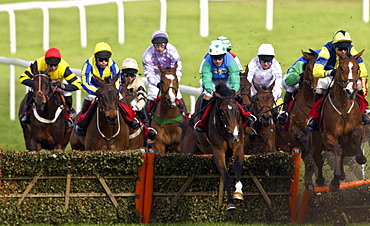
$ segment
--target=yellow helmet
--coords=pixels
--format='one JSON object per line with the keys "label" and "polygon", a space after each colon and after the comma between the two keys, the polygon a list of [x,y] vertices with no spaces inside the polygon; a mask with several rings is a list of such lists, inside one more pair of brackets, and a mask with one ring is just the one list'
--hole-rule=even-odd
{"label": "yellow helmet", "polygon": [[109,44],[108,44],[104,42],[100,42],[96,44],[94,52],[95,57],[100,58],[110,58],[112,54],[112,50]]}
{"label": "yellow helmet", "polygon": [[136,60],[132,58],[126,58],[123,62],[121,68],[122,70],[127,69],[136,69],[134,70],[138,71],[138,64]]}
{"label": "yellow helmet", "polygon": [[352,41],[349,33],[343,30],[340,30],[336,32],[333,37],[333,44],[341,42],[347,42],[351,43]]}

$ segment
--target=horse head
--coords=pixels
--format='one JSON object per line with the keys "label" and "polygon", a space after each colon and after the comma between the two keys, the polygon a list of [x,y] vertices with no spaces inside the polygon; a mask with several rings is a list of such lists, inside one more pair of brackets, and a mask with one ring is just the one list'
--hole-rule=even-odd
{"label": "horse head", "polygon": [[114,126],[117,124],[118,111],[119,97],[118,91],[115,84],[118,78],[118,76],[113,77],[115,78],[107,77],[103,80],[98,77],[94,75],[93,75],[95,80],[96,80],[100,87],[99,88],[96,92],[95,95],[97,96],[98,100],[98,111],[104,113],[105,117],[106,118],[109,125]]}
{"label": "horse head", "polygon": [[47,74],[39,73],[40,74],[36,74],[33,78],[34,101],[36,108],[36,110],[40,111],[44,111],[46,105],[53,94],[53,90],[51,84],[51,80],[49,76]]}
{"label": "horse head", "polygon": [[230,89],[225,85],[217,85],[214,95],[216,99],[216,108],[217,106],[216,114],[217,120],[222,123],[222,128],[219,129],[224,130],[219,132],[223,133],[223,137],[233,142],[238,142],[242,133],[244,132],[241,125],[241,114],[236,99],[236,95],[234,91]]}
{"label": "horse head", "polygon": [[274,97],[272,91],[273,88],[275,84],[275,80],[269,87],[261,87],[253,81],[253,85],[257,92],[255,96],[255,101],[253,107],[254,112],[258,117],[259,121],[261,122],[264,127],[269,127],[272,122],[273,119],[271,110],[273,109],[274,105]]}
{"label": "horse head", "polygon": [[177,94],[179,87],[178,78],[176,74],[177,65],[177,61],[174,66],[174,68],[164,68],[159,64],[158,63],[158,67],[161,73],[160,89],[162,96],[166,101],[170,108],[174,108],[177,107]]}
{"label": "horse head", "polygon": [[345,54],[340,54],[342,53],[336,50],[336,54],[340,57],[340,60],[338,68],[335,76],[334,77],[335,81],[339,86],[345,93],[346,97],[350,100],[354,100],[356,98],[357,88],[357,82],[359,78],[360,70],[359,65],[357,60],[360,58],[363,53],[364,50],[360,52],[354,56],[349,55],[349,53]]}
{"label": "horse head", "polygon": [[240,73],[240,94],[243,101],[246,106],[250,106],[251,105],[250,96],[251,94],[250,90],[251,84],[248,80],[247,78],[248,74],[248,66],[247,64],[245,71],[242,73]]}
{"label": "horse head", "polygon": [[315,89],[317,85],[318,77],[317,79],[314,75],[313,77],[313,68],[315,63],[318,56],[318,55],[314,50],[310,49],[308,50],[311,52],[304,52],[302,49],[302,54],[307,62],[305,65],[305,68],[303,76],[303,81],[307,83],[311,88],[311,89]]}

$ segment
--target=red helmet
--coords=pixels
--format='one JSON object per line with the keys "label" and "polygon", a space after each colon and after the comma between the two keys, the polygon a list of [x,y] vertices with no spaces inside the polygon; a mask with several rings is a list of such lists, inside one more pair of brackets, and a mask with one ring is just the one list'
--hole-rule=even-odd
{"label": "red helmet", "polygon": [[60,51],[56,48],[51,48],[47,50],[45,54],[45,60],[47,64],[57,64],[59,63],[61,59],[61,55]]}

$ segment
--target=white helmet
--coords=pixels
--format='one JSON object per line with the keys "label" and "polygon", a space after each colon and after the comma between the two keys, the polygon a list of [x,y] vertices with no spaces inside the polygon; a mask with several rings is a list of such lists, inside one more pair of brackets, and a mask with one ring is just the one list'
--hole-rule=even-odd
{"label": "white helmet", "polygon": [[274,49],[272,45],[270,44],[261,44],[259,48],[258,47],[258,52],[257,54],[258,56],[263,55],[275,56]]}
{"label": "white helmet", "polygon": [[218,40],[214,40],[210,43],[209,48],[209,52],[208,50],[209,55],[221,55],[226,53],[227,51],[225,45],[221,42],[223,41]]}
{"label": "white helmet", "polygon": [[224,36],[220,36],[216,39],[221,41],[222,41],[222,42],[225,46],[225,47],[227,50],[231,50],[232,48],[232,46],[230,40]]}
{"label": "white helmet", "polygon": [[135,59],[131,58],[126,58],[123,62],[121,68],[122,70],[127,69],[134,69],[138,71],[138,64]]}

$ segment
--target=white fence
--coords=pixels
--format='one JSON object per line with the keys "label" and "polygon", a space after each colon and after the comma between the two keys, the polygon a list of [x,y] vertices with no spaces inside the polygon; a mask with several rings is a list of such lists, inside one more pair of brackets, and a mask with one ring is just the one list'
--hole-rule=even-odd
{"label": "white fence", "polygon": [[[0,64],[10,65],[10,85],[9,83],[10,91],[10,119],[15,121],[16,115],[16,91],[15,86],[18,81],[19,75],[15,75],[15,66],[19,66],[25,69],[29,66],[32,62],[20,59],[3,57],[0,56]],[[190,107],[189,112],[194,113],[195,107],[196,98],[195,97],[199,96],[200,92],[200,88],[190,87],[191,86],[180,85],[180,89],[182,94],[190,95]],[[76,109],[79,110],[81,109],[82,92],[79,90],[77,92],[75,104],[76,104]],[[77,76],[81,77],[81,69],[72,68],[71,69]],[[146,78],[142,78],[145,84],[147,85],[147,81]]]}

